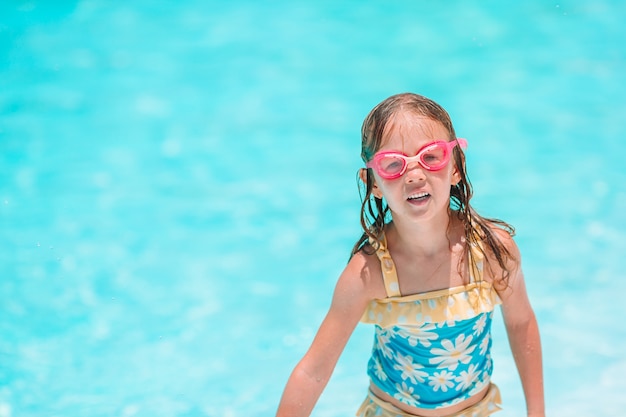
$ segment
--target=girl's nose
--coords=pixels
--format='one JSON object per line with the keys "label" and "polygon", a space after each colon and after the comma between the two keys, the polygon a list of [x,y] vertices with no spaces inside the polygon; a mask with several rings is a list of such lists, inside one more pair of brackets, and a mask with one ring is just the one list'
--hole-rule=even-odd
{"label": "girl's nose", "polygon": [[407,182],[411,182],[423,180],[425,179],[425,169],[416,161],[410,161],[407,166],[405,176]]}

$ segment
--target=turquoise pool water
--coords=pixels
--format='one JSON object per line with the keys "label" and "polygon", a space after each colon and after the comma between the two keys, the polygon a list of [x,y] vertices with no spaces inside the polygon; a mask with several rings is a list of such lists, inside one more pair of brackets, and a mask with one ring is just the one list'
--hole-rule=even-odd
{"label": "turquoise pool water", "polygon": [[[626,171],[624,167],[626,96],[626,8],[619,1],[530,1],[516,4],[492,1],[254,2],[188,2],[14,1],[0,3],[0,417],[48,416],[272,416],[290,371],[308,346],[326,310],[334,283],[359,232],[356,171],[359,167],[359,128],[364,115],[380,100],[399,91],[415,91],[434,98],[451,112],[458,134],[469,139],[469,173],[476,189],[475,206],[486,214],[506,219],[517,227],[529,289],[543,333],[547,407],[553,416],[623,416],[626,364],[623,353],[626,279],[621,262],[626,252]],[[371,345],[371,328],[358,327],[314,416],[352,416],[366,391],[365,367]],[[523,415],[523,398],[500,319],[495,328],[495,376],[506,402],[502,417]]]}

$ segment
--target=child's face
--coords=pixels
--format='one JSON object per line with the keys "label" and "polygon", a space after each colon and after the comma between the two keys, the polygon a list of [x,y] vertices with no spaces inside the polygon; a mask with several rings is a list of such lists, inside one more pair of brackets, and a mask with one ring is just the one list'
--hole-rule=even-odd
{"label": "child's face", "polygon": [[[391,179],[383,179],[374,171],[375,184],[373,191],[374,195],[380,198],[384,196],[393,214],[394,219],[398,216],[424,216],[430,213],[434,215],[449,208],[450,186],[459,182],[460,178],[452,158],[445,167],[436,171],[428,171],[415,160],[409,163],[405,172],[399,178]],[[391,118],[383,135],[381,148],[376,152],[387,151],[395,151],[403,153],[408,156],[414,156],[426,145],[435,141],[448,141],[449,134],[445,127],[439,122],[413,113],[409,111],[401,111]]]}

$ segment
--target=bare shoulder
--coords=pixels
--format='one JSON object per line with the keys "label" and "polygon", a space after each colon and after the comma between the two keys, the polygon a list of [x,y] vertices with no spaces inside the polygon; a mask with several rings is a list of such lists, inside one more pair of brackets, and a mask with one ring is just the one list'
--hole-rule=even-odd
{"label": "bare shoulder", "polygon": [[380,263],[378,258],[368,245],[352,256],[340,278],[340,282],[344,280],[344,284],[361,289],[363,295],[369,299],[381,298],[385,298],[385,291]]}
{"label": "bare shoulder", "polygon": [[[517,245],[512,234],[508,231],[502,227],[497,224],[493,223],[488,223],[488,227],[493,237],[496,244],[500,246],[516,258],[520,257],[519,256],[519,250]],[[493,251],[490,247],[485,247],[488,255],[493,255]]]}
{"label": "bare shoulder", "polygon": [[[329,312],[325,321],[328,325],[328,328],[344,329],[351,328],[359,320],[370,301],[378,297],[380,293],[376,281],[376,275],[381,276],[380,267],[377,263],[377,258],[375,254],[371,255],[366,252],[361,250],[352,257],[339,277],[335,287]],[[382,278],[379,278],[380,286],[385,287],[382,283]]]}
{"label": "bare shoulder", "polygon": [[488,267],[486,271],[488,279],[494,282],[502,283],[503,285],[508,286],[501,280],[508,281],[508,278],[516,275],[521,266],[521,255],[518,247],[511,233],[497,224],[489,222],[488,226],[491,234],[491,238],[483,237],[483,249],[485,252]]}

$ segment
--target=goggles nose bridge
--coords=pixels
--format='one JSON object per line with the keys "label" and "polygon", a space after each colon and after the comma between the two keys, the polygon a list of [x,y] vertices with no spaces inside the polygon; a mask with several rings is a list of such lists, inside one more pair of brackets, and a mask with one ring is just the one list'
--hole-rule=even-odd
{"label": "goggles nose bridge", "polygon": [[423,162],[420,154],[410,157],[405,157],[405,165],[403,170],[405,175],[412,175],[416,173],[423,175],[425,171],[431,171]]}
{"label": "goggles nose bridge", "polygon": [[418,166],[422,169],[426,169],[426,168],[421,158],[422,157],[421,153],[413,156],[409,157],[408,156],[404,158],[405,162],[405,169],[408,170],[413,166],[413,167]]}

